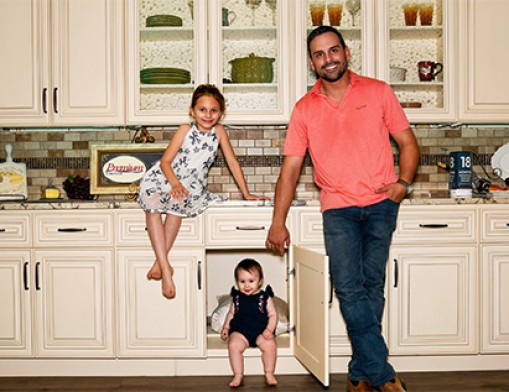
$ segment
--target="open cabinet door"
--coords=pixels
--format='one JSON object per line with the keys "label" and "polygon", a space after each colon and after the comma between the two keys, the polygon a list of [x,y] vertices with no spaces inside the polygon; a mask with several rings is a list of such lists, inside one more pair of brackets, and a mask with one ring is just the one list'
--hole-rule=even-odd
{"label": "open cabinet door", "polygon": [[294,355],[324,386],[329,387],[329,311],[328,306],[329,284],[328,257],[321,253],[297,246],[291,246],[290,251],[290,257],[294,273],[294,282],[290,286],[294,318],[292,323],[295,327],[293,339]]}

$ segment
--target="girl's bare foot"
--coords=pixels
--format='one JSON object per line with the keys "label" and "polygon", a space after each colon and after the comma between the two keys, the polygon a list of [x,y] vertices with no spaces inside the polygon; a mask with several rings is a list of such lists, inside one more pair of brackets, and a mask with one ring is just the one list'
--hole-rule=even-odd
{"label": "girl's bare foot", "polygon": [[148,280],[161,280],[162,278],[162,274],[160,266],[157,260],[156,260],[151,268],[146,275]]}
{"label": "girl's bare foot", "polygon": [[176,290],[175,285],[173,279],[173,269],[170,265],[169,270],[170,274],[163,274],[162,279],[162,290],[163,296],[169,299],[175,298],[176,294]]}
{"label": "girl's bare foot", "polygon": [[269,386],[275,386],[278,384],[277,380],[274,375],[273,373],[266,372],[265,374],[266,384]]}
{"label": "girl's bare foot", "polygon": [[234,374],[234,376],[232,380],[229,384],[230,387],[235,388],[240,387],[242,383],[243,377],[241,374]]}

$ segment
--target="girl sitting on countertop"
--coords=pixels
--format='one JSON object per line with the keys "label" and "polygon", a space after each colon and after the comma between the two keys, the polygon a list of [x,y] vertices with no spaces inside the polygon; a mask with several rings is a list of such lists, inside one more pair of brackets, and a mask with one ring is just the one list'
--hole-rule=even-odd
{"label": "girl sitting on countertop", "polygon": [[[147,274],[147,279],[162,280],[162,295],[167,298],[175,298],[176,290],[173,278],[173,269],[168,259],[168,255],[179,231],[183,217],[193,217],[200,214],[213,204],[225,198],[208,192],[207,185],[207,173],[217,154],[220,145],[227,164],[245,200],[269,199],[265,197],[250,194],[241,167],[236,158],[226,130],[219,122],[225,111],[225,99],[216,86],[208,84],[202,84],[195,89],[191,101],[190,114],[194,119],[195,123],[181,125],[177,130],[161,159],[147,171],[140,182],[140,186],[138,202],[145,212],[147,229],[156,259],[152,267]],[[162,214],[167,214],[163,224]]]}

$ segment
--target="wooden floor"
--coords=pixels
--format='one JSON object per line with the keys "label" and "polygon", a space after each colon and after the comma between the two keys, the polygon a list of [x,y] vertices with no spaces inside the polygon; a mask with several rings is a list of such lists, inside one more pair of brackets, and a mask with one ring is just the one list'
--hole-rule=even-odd
{"label": "wooden floor", "polygon": [[[214,377],[184,377],[67,377],[0,378],[0,391],[22,392],[93,392],[149,392],[156,391],[187,392],[215,392],[232,390],[227,385],[231,377],[220,376]],[[508,371],[478,372],[405,373],[400,374],[407,384],[408,392],[482,392],[486,391],[495,392],[509,391],[509,370]],[[298,375],[296,376],[278,376],[279,385],[275,387],[266,387],[262,376],[246,376],[243,387],[236,389],[240,392],[245,391],[298,392],[326,391],[312,376]],[[330,391],[345,392],[345,374],[340,375],[334,374],[331,379]]]}

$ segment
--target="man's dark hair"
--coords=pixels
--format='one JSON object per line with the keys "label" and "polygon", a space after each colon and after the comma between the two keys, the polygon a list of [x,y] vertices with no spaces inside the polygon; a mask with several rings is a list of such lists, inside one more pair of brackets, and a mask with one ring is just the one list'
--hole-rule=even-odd
{"label": "man's dark hair", "polygon": [[332,32],[330,33],[336,34],[343,48],[347,47],[343,37],[341,33],[338,30],[331,26],[323,25],[324,26],[319,26],[309,33],[307,40],[307,48],[308,54],[311,58],[311,53],[310,46],[312,41],[317,37],[325,33]]}

